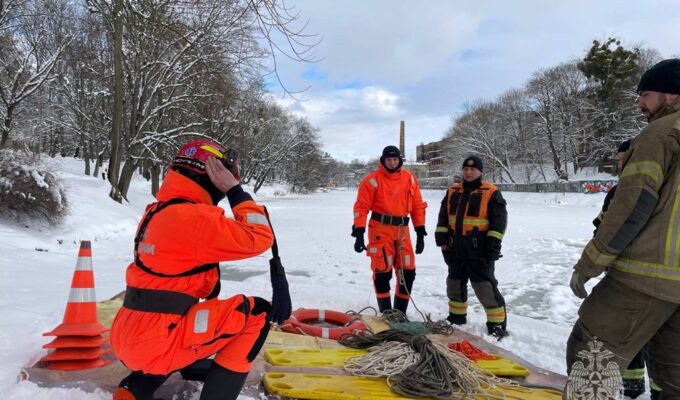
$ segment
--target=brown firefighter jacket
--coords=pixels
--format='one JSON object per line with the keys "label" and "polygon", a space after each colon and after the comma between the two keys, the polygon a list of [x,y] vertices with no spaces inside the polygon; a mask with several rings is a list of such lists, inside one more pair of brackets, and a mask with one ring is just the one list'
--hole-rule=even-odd
{"label": "brown firefighter jacket", "polygon": [[621,174],[616,193],[593,239],[587,245],[574,269],[590,277],[599,276],[607,267],[610,277],[617,280],[635,290],[665,301],[680,303],[680,100],[675,105],[667,106],[656,113],[649,124],[634,140],[624,159],[625,167]]}

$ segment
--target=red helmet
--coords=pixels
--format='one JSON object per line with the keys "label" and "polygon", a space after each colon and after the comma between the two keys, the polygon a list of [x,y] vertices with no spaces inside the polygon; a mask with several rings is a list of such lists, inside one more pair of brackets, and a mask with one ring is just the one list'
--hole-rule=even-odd
{"label": "red helmet", "polygon": [[188,142],[182,146],[171,164],[172,167],[188,169],[201,175],[206,174],[205,167],[205,161],[210,157],[214,157],[221,161],[229,171],[233,174],[236,179],[240,179],[238,165],[238,151],[231,149],[226,149],[218,143],[208,139],[195,139]]}

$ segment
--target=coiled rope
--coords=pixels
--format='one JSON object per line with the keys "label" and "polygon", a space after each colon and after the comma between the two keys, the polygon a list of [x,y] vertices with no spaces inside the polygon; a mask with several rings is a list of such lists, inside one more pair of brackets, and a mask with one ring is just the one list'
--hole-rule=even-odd
{"label": "coiled rope", "polygon": [[[347,347],[372,350],[370,354],[351,358],[346,363],[346,370],[351,373],[366,376],[385,376],[390,389],[398,395],[409,397],[431,397],[437,399],[463,398],[481,396],[486,399],[502,399],[507,398],[495,388],[506,387],[518,390],[518,384],[508,379],[499,378],[489,374],[459,353],[450,351],[443,345],[430,341],[427,337],[397,330],[391,329],[373,335],[361,336],[351,334],[343,335],[339,342]],[[389,363],[403,363],[407,365],[389,365]],[[406,344],[408,348],[397,344]]]}

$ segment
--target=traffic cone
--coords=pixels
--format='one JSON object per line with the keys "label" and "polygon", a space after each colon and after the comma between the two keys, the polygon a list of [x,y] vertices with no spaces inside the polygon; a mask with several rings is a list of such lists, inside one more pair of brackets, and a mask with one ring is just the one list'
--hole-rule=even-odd
{"label": "traffic cone", "polygon": [[89,241],[82,241],[68,299],[63,322],[52,331],[44,333],[43,336],[58,336],[50,343],[46,344],[42,348],[55,349],[39,361],[46,363],[46,368],[66,371],[96,368],[109,364],[112,360],[103,360],[99,358],[110,352],[110,349],[103,349],[102,346],[106,340],[101,334],[108,330],[98,322],[94,286],[94,279],[91,258],[91,245]]}
{"label": "traffic cone", "polygon": [[58,326],[52,331],[44,333],[43,336],[96,336],[108,330],[98,322],[97,317],[94,283],[94,278],[91,259],[92,254],[90,241],[81,241],[77,262],[71,285],[71,289],[64,316],[63,323]]}

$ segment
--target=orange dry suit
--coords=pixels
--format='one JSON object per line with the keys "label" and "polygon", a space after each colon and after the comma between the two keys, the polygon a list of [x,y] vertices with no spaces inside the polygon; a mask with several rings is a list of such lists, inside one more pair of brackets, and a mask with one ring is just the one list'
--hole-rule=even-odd
{"label": "orange dry suit", "polygon": [[435,237],[438,246],[447,246],[447,250],[443,250],[444,258],[449,270],[447,281],[447,295],[449,299],[449,321],[456,324],[465,324],[468,306],[467,283],[469,279],[479,301],[485,308],[489,333],[499,326],[503,332],[506,327],[505,301],[498,288],[498,283],[495,277],[495,261],[501,257],[500,250],[507,223],[506,203],[500,192],[493,184],[479,178],[470,182],[457,183],[450,187],[441,204]]}
{"label": "orange dry suit", "polygon": [[415,275],[415,257],[408,227],[409,219],[412,219],[414,228],[424,227],[427,203],[423,201],[417,179],[410,171],[400,168],[393,172],[388,171],[380,162],[379,167],[364,178],[360,183],[354,208],[354,228],[363,234],[368,214],[371,210],[371,215],[368,225],[368,239],[367,254],[370,258],[375,291],[380,311],[391,308],[390,295],[390,282],[393,269],[403,270],[403,278],[398,278],[398,284],[395,293],[395,307],[405,312]]}
{"label": "orange dry suit", "polygon": [[243,259],[258,255],[271,247],[273,236],[262,206],[256,204],[239,186],[237,195],[228,197],[235,219],[226,217],[222,208],[213,205],[209,194],[189,178],[169,170],[157,196],[158,202],[148,206],[138,229],[135,252],[136,260],[126,268],[126,298],[111,327],[111,346],[117,357],[130,369],[148,374],[165,375],[216,353],[215,362],[228,370],[247,373],[268,331],[267,315],[268,303],[262,299],[240,295],[218,300],[219,286],[219,262]]}

